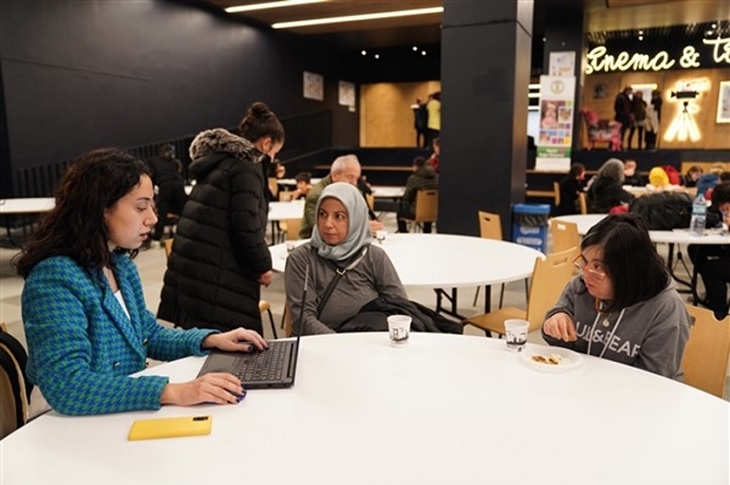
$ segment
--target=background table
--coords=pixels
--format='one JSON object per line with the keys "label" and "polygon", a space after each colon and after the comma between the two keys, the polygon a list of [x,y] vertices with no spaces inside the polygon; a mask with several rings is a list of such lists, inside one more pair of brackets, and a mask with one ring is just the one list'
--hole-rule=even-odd
{"label": "background table", "polygon": [[287,219],[302,218],[304,213],[305,200],[295,200],[297,201],[283,202],[270,202],[269,207],[268,220],[271,222],[281,221]]}
{"label": "background table", "polygon": [[[11,229],[11,217],[26,214],[37,214],[47,212],[51,210],[55,207],[55,198],[51,197],[45,198],[18,198],[0,199],[0,216],[3,216],[8,241],[14,246],[18,246],[17,242],[13,240]],[[23,232],[25,237],[27,227],[23,224]]]}
{"label": "background table", "polygon": [[[585,356],[582,367],[562,374],[542,373],[529,367],[500,340],[456,335],[414,334],[405,348],[392,348],[385,333],[302,337],[296,384],[292,389],[250,391],[243,403],[225,406],[203,405],[190,408],[167,406],[156,412],[136,412],[104,416],[64,417],[53,412],[38,418],[1,442],[0,484],[206,484],[210,483],[295,484],[463,484],[482,483],[521,484],[728,483],[728,403],[691,387],[629,366]],[[130,442],[125,437],[135,419],[212,414],[212,432],[209,436]],[[194,379],[204,358],[194,357],[146,370],[144,374],[169,375],[173,383]]]}
{"label": "background table", "polygon": [[[418,288],[453,289],[450,296],[438,291],[437,310],[456,315],[456,288],[485,286],[489,292],[490,285],[525,279],[531,276],[536,258],[544,256],[539,251],[515,243],[465,236],[438,234],[389,234],[383,243],[373,242],[383,248],[393,263],[404,286]],[[285,244],[271,246],[273,270],[284,272],[287,254]],[[446,297],[451,303],[451,311],[444,310],[441,304],[441,297]],[[490,311],[490,292],[485,299],[485,310]]]}
{"label": "background table", "polygon": [[401,186],[372,186],[373,195],[377,198],[382,198],[397,199],[402,198],[405,191],[405,187]]}

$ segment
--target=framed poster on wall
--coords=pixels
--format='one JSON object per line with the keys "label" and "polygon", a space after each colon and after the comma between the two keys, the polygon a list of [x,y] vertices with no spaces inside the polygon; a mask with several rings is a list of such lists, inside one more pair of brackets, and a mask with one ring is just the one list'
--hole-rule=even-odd
{"label": "framed poster on wall", "polygon": [[719,83],[718,98],[717,115],[716,119],[717,123],[730,123],[730,81],[723,81]]}
{"label": "framed poster on wall", "polygon": [[319,74],[303,71],[303,98],[323,101],[324,97],[324,83],[323,76]]}

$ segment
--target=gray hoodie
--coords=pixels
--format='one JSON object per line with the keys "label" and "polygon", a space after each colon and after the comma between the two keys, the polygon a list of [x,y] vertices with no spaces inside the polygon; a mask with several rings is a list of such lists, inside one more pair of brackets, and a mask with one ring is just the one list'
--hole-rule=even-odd
{"label": "gray hoodie", "polygon": [[568,314],[574,322],[578,339],[574,342],[567,342],[547,336],[543,330],[543,336],[549,344],[567,348],[584,354],[589,353],[589,336],[593,333],[590,355],[601,356],[606,359],[627,364],[674,379],[681,380],[683,373],[680,366],[690,327],[690,319],[685,306],[677,291],[671,284],[656,296],[621,310],[607,314],[598,314],[595,308],[595,298],[589,294],[580,277],[575,277],[565,288],[557,304],[546,314],[546,319],[557,313],[563,312]]}

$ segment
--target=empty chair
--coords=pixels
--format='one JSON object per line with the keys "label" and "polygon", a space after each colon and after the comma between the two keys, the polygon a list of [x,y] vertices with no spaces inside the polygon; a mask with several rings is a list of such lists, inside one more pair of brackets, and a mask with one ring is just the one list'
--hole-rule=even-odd
{"label": "empty chair", "polygon": [[436,223],[438,216],[438,189],[422,189],[417,192],[415,210],[415,215],[411,222],[413,222],[416,227],[422,229],[422,225],[425,223]]}
{"label": "empty chair", "polygon": [[561,200],[560,195],[560,184],[557,180],[553,182],[554,202],[555,208],[557,209],[560,205]]}
{"label": "empty chair", "polygon": [[687,305],[687,309],[690,315],[695,321],[690,330],[689,340],[686,345],[682,361],[682,367],[684,371],[684,383],[719,397],[723,398],[726,381],[726,373],[730,352],[730,315],[721,321],[715,320],[712,310]]}
{"label": "empty chair", "polygon": [[[480,237],[482,238],[503,241],[503,236],[501,222],[501,218],[499,214],[486,212],[487,211],[478,211],[478,215],[480,231]],[[500,291],[500,298],[499,307],[502,308],[505,285],[502,283]],[[476,306],[481,286],[477,288],[474,299],[473,306]]]}
{"label": "empty chair", "polygon": [[526,311],[515,307],[506,307],[484,314],[474,316],[467,319],[462,323],[473,325],[483,330],[490,336],[493,332],[504,336],[504,319],[524,319],[530,322],[529,332],[540,328],[547,312],[558,300],[564,287],[571,280],[573,273],[573,259],[578,255],[578,248],[573,248],[572,250],[551,254],[544,259],[537,259],[533,271]]}
{"label": "empty chair", "polygon": [[586,214],[588,213],[587,204],[587,197],[585,192],[580,192],[578,197],[580,212],[582,214]]}
{"label": "empty chair", "polygon": [[568,222],[564,222],[556,219],[550,219],[550,228],[552,239],[552,253],[561,252],[573,248],[580,248],[580,236],[578,232],[577,224]]}

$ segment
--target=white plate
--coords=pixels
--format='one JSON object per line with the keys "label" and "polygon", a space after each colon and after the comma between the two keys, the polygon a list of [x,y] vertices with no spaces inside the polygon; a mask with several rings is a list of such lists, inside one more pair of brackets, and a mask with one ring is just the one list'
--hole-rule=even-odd
{"label": "white plate", "polygon": [[[546,346],[530,346],[523,349],[520,356],[524,363],[535,370],[552,373],[566,372],[579,367],[583,364],[583,359],[581,355],[570,350],[558,347]],[[547,358],[552,354],[559,355],[562,359],[560,363],[556,365],[539,363],[531,359],[533,355],[540,355]]]}

